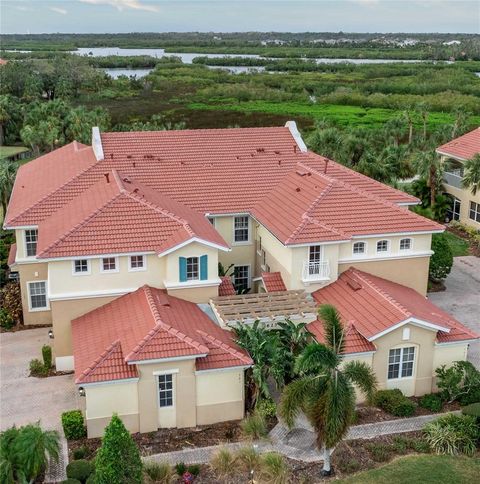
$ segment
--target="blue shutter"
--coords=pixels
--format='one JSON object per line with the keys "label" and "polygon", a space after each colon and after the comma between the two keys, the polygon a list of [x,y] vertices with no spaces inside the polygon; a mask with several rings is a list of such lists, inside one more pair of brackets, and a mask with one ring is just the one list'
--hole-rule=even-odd
{"label": "blue shutter", "polygon": [[204,255],[200,257],[200,279],[203,280],[207,280],[208,278],[208,255]]}
{"label": "blue shutter", "polygon": [[179,276],[180,282],[184,282],[187,281],[187,262],[185,257],[179,257]]}

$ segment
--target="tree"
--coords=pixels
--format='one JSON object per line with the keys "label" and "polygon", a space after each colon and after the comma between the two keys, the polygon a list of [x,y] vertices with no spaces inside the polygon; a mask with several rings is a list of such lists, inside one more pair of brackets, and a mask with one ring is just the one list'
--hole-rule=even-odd
{"label": "tree", "polygon": [[450,273],[453,262],[453,256],[451,248],[444,234],[433,234],[431,249],[434,252],[430,259],[429,272],[430,278],[437,281],[444,279]]}
{"label": "tree", "polygon": [[435,200],[439,183],[441,179],[442,169],[440,159],[433,149],[429,151],[422,151],[417,154],[414,160],[414,165],[419,176],[425,179],[430,190],[430,204],[433,208],[435,204]]}
{"label": "tree", "polygon": [[100,484],[108,484],[112,483],[121,484],[134,484],[142,482],[142,463],[139,451],[129,432],[125,427],[118,415],[114,414],[109,424],[105,429],[102,445],[97,454],[95,465],[95,483]]}
{"label": "tree", "polygon": [[308,144],[310,149],[323,156],[330,159],[339,160],[343,149],[343,138],[341,133],[337,128],[331,127],[333,128],[318,129],[309,137]]}
{"label": "tree", "polygon": [[319,315],[324,324],[325,344],[311,343],[305,348],[296,361],[296,370],[300,377],[285,387],[280,404],[280,415],[289,427],[293,427],[295,418],[303,411],[315,430],[317,446],[323,450],[324,460],[322,475],[331,475],[330,457],[335,447],[347,433],[353,419],[355,408],[355,384],[366,396],[368,401],[372,400],[376,387],[376,379],[372,369],[366,363],[355,361],[343,362],[345,332],[336,309],[330,305],[323,305],[319,310]]}
{"label": "tree", "polygon": [[464,162],[464,174],[462,182],[462,186],[465,188],[470,189],[473,195],[476,195],[477,191],[480,191],[480,154],[477,153],[473,158],[469,159]]}
{"label": "tree", "polygon": [[0,202],[1,204],[3,217],[5,216],[7,208],[14,182],[16,174],[18,167],[18,163],[7,159],[0,159]]}
{"label": "tree", "polygon": [[46,469],[47,465],[50,460],[58,461],[60,448],[58,432],[49,430],[43,431],[38,422],[35,424],[30,424],[19,428],[13,427],[5,431],[0,434],[0,482],[4,483],[19,482],[32,482]]}

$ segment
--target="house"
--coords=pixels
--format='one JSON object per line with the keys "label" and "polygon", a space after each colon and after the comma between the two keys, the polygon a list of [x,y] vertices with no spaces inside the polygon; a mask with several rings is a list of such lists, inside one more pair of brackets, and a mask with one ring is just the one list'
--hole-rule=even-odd
{"label": "house", "polygon": [[[442,232],[445,227],[411,212],[407,207],[419,203],[415,197],[380,183],[307,150],[294,122],[288,122],[285,127],[216,129],[149,132],[101,133],[94,127],[91,147],[74,142],[19,167],[4,226],[16,231],[16,243],[11,253],[11,269],[19,274],[25,325],[52,324],[53,346],[57,370],[75,370],[75,381],[86,393],[88,435],[98,435],[112,411],[118,411],[131,430],[146,431],[165,426],[187,426],[242,417],[243,413],[243,372],[252,362],[235,344],[228,329],[232,321],[248,324],[258,318],[270,326],[285,318],[314,324],[321,293],[337,287],[352,267],[368,277],[389,281],[416,295],[417,306],[430,308],[426,295],[432,234]],[[354,325],[362,348],[367,348],[379,374],[387,372],[388,356],[357,321]],[[424,346],[417,341],[429,323],[450,336],[458,325],[430,321],[423,313],[413,316],[424,323],[412,325],[410,341],[419,348],[415,355],[423,361]],[[460,354],[441,344],[427,331],[428,352],[440,355],[435,361],[453,361]],[[219,262],[226,268],[233,264],[233,277],[219,276]],[[464,330],[463,349],[473,336]],[[429,388],[414,384],[416,395]],[[383,349],[391,339],[383,335]]]}
{"label": "house", "polygon": [[436,152],[440,155],[443,162],[447,162],[444,173],[444,184],[446,192],[452,199],[451,207],[448,214],[450,220],[457,220],[476,229],[480,230],[480,190],[474,195],[470,188],[463,188],[462,181],[464,173],[463,164],[466,160],[473,158],[476,154],[480,154],[480,127],[473,130],[437,148]]}

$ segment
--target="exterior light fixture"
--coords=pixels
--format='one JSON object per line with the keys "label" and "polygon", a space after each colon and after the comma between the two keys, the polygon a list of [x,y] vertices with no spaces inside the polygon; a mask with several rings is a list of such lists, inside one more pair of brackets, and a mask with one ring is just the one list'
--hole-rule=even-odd
{"label": "exterior light fixture", "polygon": [[80,397],[85,397],[86,395],[86,393],[84,387],[80,387],[79,386],[78,391]]}
{"label": "exterior light fixture", "polygon": [[48,332],[48,336],[50,339],[54,339],[54,334],[52,329],[51,328]]}

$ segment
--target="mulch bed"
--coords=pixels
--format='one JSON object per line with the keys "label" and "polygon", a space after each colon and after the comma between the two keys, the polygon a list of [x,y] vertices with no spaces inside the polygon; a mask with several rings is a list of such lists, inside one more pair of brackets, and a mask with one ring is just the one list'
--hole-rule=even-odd
{"label": "mulch bed", "polygon": [[[357,414],[357,419],[353,425],[360,425],[407,418],[409,417],[400,417],[394,416],[379,408],[368,406],[358,406],[356,410]],[[417,407],[414,414],[412,417],[427,415],[438,413],[460,410],[461,407],[457,401],[450,404],[444,404],[443,409],[439,412],[433,412],[418,405],[420,398],[416,397],[408,397],[417,404]]]}
{"label": "mulch bed", "polygon": [[17,324],[10,329],[6,329],[2,327],[0,327],[0,333],[9,333],[28,330],[43,328],[51,328],[52,326],[51,324],[37,325],[31,325]]}
{"label": "mulch bed", "polygon": [[56,369],[55,368],[51,368],[47,374],[31,375],[33,374],[28,375],[31,377],[38,378],[45,378],[72,374],[75,372],[73,371],[56,371]]}
{"label": "mulch bed", "polygon": [[428,293],[431,293],[442,292],[446,290],[446,287],[443,281],[434,281],[430,279],[429,278],[428,285]]}

